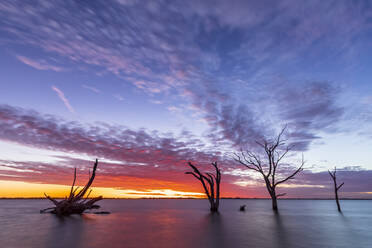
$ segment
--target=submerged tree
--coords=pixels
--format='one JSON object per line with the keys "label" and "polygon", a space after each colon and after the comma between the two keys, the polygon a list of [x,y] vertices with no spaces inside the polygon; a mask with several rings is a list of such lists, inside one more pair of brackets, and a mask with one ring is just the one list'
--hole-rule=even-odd
{"label": "submerged tree", "polygon": [[90,175],[89,179],[86,185],[78,192],[79,187],[74,188],[76,179],[76,167],[74,173],[74,177],[69,196],[64,199],[59,201],[50,197],[44,193],[47,199],[49,199],[56,206],[40,210],[40,213],[52,213],[61,216],[75,214],[82,214],[86,210],[93,209],[97,209],[101,207],[99,205],[95,205],[96,202],[102,199],[102,196],[97,197],[89,199],[88,198],[92,190],[88,191],[94,180],[96,171],[98,164],[98,160],[96,159],[93,169],[92,175]]}
{"label": "submerged tree", "polygon": [[264,150],[265,158],[263,161],[258,153],[254,153],[250,151],[241,151],[240,154],[235,153],[235,160],[250,170],[256,171],[261,174],[264,180],[269,194],[272,200],[272,207],[274,211],[278,211],[277,200],[278,198],[285,195],[286,193],[277,194],[276,187],[280,184],[294,178],[296,174],[303,170],[304,161],[303,157],[300,165],[293,173],[286,177],[279,180],[276,177],[278,171],[278,167],[282,164],[282,160],[291,150],[294,146],[286,146],[282,136],[286,128],[283,128],[275,140],[264,140],[264,142],[255,142]]}
{"label": "submerged tree", "polygon": [[332,172],[328,170],[329,173],[332,179],[334,184],[334,188],[335,198],[337,206],[339,212],[341,212],[341,208],[340,206],[338,194],[338,190],[344,185],[344,182],[343,182],[339,185],[337,185],[336,172],[336,166]]}
{"label": "submerged tree", "polygon": [[210,211],[213,212],[218,212],[220,197],[220,187],[221,175],[220,170],[217,165],[217,162],[210,163],[214,166],[216,173],[215,175],[210,173],[201,173],[190,161],[188,164],[193,170],[193,172],[186,172],[186,174],[190,174],[192,175],[200,181],[202,185],[210,203]]}

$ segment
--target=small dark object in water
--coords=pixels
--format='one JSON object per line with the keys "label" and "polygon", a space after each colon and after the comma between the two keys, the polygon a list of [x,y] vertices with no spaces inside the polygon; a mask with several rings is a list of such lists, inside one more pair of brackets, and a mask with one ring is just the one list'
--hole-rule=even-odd
{"label": "small dark object in water", "polygon": [[106,211],[101,211],[97,212],[93,212],[93,214],[110,214],[110,212]]}
{"label": "small dark object in water", "polygon": [[240,207],[240,211],[245,211],[245,209],[246,205],[241,205]]}

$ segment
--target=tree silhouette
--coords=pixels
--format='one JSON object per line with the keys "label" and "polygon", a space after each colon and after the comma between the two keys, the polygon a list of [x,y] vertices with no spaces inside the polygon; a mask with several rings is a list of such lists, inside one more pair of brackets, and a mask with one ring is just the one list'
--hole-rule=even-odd
{"label": "tree silhouette", "polygon": [[[40,210],[40,213],[46,213],[46,212],[55,214],[60,216],[74,214],[82,214],[85,210],[92,209],[96,209],[101,206],[95,205],[96,202],[102,199],[102,196],[96,197],[89,200],[88,198],[92,190],[88,191],[93,182],[95,177],[95,173],[98,165],[98,160],[96,159],[93,169],[92,175],[90,175],[89,179],[86,185],[78,193],[79,186],[74,189],[76,178],[76,167],[74,173],[74,177],[69,196],[62,200],[58,201],[45,194],[46,198],[50,200],[56,206]],[[84,198],[85,194],[87,196]]]}
{"label": "tree silhouette", "polygon": [[291,174],[283,179],[278,180],[276,177],[278,171],[278,167],[282,164],[282,160],[291,150],[294,146],[285,146],[285,140],[281,138],[286,128],[284,127],[279,134],[276,139],[272,140],[264,140],[264,142],[256,142],[262,150],[263,148],[266,159],[262,160],[259,153],[254,153],[250,151],[241,151],[240,154],[234,153],[236,161],[243,165],[250,170],[256,171],[261,174],[264,180],[269,194],[272,200],[272,207],[274,211],[278,211],[277,200],[278,198],[285,195],[286,193],[277,194],[276,189],[278,185],[287,181],[294,178],[296,174],[303,170],[304,161],[303,156],[300,166]]}
{"label": "tree silhouette", "polygon": [[341,212],[341,208],[340,206],[338,194],[338,190],[344,185],[344,182],[343,182],[339,185],[337,185],[336,170],[336,166],[332,172],[328,170],[329,173],[332,179],[334,184],[334,188],[335,198],[337,206],[339,212]]}
{"label": "tree silhouette", "polygon": [[202,173],[190,162],[188,162],[188,164],[193,170],[193,172],[187,172],[184,174],[190,174],[200,181],[203,187],[208,199],[210,203],[210,211],[213,212],[218,212],[220,197],[220,187],[221,175],[220,170],[217,165],[217,162],[213,162],[211,163],[215,169],[216,172],[215,175],[210,173]]}

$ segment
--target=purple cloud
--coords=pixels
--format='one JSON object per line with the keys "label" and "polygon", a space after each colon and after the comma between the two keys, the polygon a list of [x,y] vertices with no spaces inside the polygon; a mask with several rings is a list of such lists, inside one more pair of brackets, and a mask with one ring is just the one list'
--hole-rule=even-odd
{"label": "purple cloud", "polygon": [[[87,172],[91,166],[91,161],[74,157],[73,155],[85,155],[99,158],[102,165],[99,170],[100,178],[95,186],[112,187],[120,187],[130,189],[140,188],[144,190],[156,188],[182,190],[199,191],[198,184],[192,184],[191,180],[182,173],[187,170],[186,162],[190,160],[206,168],[211,161],[218,160],[223,170],[223,187],[225,196],[248,196],[265,197],[266,193],[261,181],[249,175],[228,156],[215,147],[208,146],[189,132],[185,131],[179,135],[161,133],[142,129],[132,130],[122,126],[117,126],[101,123],[94,125],[82,125],[76,122],[67,122],[62,119],[49,115],[43,115],[34,111],[4,105],[0,105],[0,140],[6,141],[37,148],[63,152],[73,156],[65,157],[58,157],[61,161],[55,164],[36,162],[24,162],[10,161],[0,161],[0,180],[16,180],[34,182],[66,184],[70,182],[72,168],[77,166],[80,175]],[[288,197],[330,197],[331,186],[327,172],[318,172],[304,171],[284,189],[288,193]],[[370,178],[372,172],[357,167],[339,168],[339,179],[345,181],[344,196],[367,197],[371,187]],[[288,174],[292,167],[284,166],[279,172],[278,177]]]}
{"label": "purple cloud", "polygon": [[263,88],[252,93],[247,94],[248,102],[244,103],[239,103],[237,99],[226,93],[220,93],[213,84],[206,84],[205,88],[190,88],[183,94],[187,97],[191,98],[194,106],[201,111],[203,118],[211,128],[207,136],[215,142],[222,141],[230,141],[235,148],[245,148],[254,149],[256,145],[255,141],[260,141],[274,136],[280,128],[288,125],[288,130],[286,135],[290,142],[295,145],[295,149],[299,151],[303,151],[307,150],[312,141],[318,139],[317,133],[320,131],[325,132],[333,132],[337,131],[337,125],[344,113],[344,109],[336,104],[339,96],[339,89],[335,87],[329,82],[314,82],[303,84],[295,85],[287,83],[279,84],[271,84]]}

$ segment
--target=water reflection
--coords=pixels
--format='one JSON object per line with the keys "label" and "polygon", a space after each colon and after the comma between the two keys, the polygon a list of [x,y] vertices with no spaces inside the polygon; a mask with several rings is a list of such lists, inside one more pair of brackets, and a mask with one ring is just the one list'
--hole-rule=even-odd
{"label": "water reflection", "polygon": [[[28,247],[32,248],[55,247],[80,247],[85,248],[108,247],[113,248],[117,247],[176,248],[218,248],[222,247],[299,248],[348,248],[352,247],[371,248],[372,238],[370,234],[370,227],[372,222],[371,201],[351,201],[344,205],[344,211],[343,216],[333,209],[333,201],[281,201],[282,208],[280,214],[274,214],[270,208],[270,202],[257,200],[247,201],[247,211],[241,212],[238,208],[243,202],[239,200],[223,200],[220,214],[209,214],[207,202],[199,200],[124,200],[105,201],[105,208],[110,210],[112,214],[104,216],[90,214],[61,218],[51,215],[40,215],[37,210],[42,208],[42,202],[31,200],[23,201],[1,201],[0,208],[0,217],[1,229],[0,233],[1,247]],[[26,213],[25,209],[35,209]]]}
{"label": "water reflection", "polygon": [[204,239],[205,244],[205,247],[233,247],[232,244],[228,244],[225,238],[226,238],[226,231],[224,228],[223,221],[223,214],[217,213],[210,213],[206,215],[203,217],[200,230],[203,234],[203,237],[200,238]]}
{"label": "water reflection", "polygon": [[273,214],[273,228],[274,240],[276,240],[276,247],[281,248],[285,248],[290,247],[289,238],[287,230],[283,223],[282,217],[279,212],[277,212]]}
{"label": "water reflection", "polygon": [[60,217],[52,215],[50,216],[52,223],[50,229],[45,239],[45,247],[83,247],[84,238],[85,226],[90,224],[87,222],[91,222],[94,220],[87,215],[77,215],[65,217]]}

